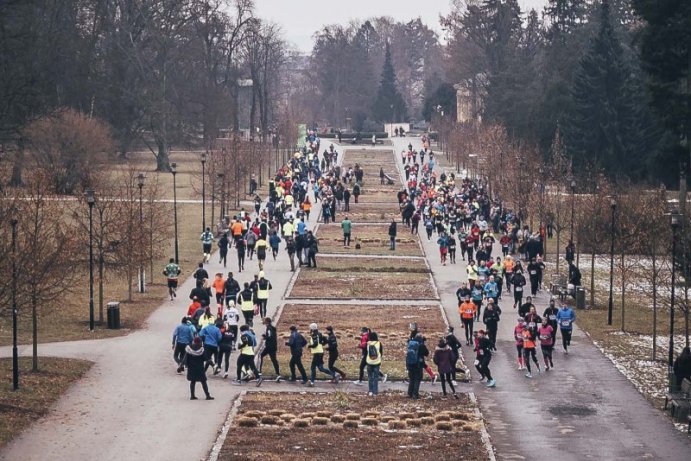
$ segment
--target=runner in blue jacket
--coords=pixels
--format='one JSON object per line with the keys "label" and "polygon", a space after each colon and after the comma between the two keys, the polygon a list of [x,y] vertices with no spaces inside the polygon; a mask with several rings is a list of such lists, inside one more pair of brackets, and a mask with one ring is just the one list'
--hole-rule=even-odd
{"label": "runner in blue jacket", "polygon": [[567,305],[563,304],[557,314],[557,320],[562,336],[562,342],[565,353],[568,353],[568,346],[570,346],[571,339],[573,326],[573,323],[576,319],[576,315],[574,311]]}

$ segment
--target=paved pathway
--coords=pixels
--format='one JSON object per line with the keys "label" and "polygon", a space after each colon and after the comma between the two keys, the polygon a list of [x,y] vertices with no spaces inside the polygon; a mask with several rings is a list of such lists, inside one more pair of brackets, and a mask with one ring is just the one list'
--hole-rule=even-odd
{"label": "paved pathway", "polygon": [[[31,460],[72,461],[96,458],[100,460],[192,460],[205,458],[217,437],[218,431],[224,422],[232,401],[244,387],[231,385],[230,380],[212,376],[208,383],[215,402],[189,401],[189,387],[185,375],[176,375],[171,349],[172,331],[186,312],[190,301],[187,296],[195,284],[191,277],[180,286],[175,302],[166,301],[151,315],[143,329],[122,337],[93,341],[81,341],[43,344],[38,347],[41,356],[60,356],[93,360],[95,364],[85,377],[70,388],[50,413],[9,444],[0,454],[0,460]],[[272,316],[281,304],[293,275],[283,243],[277,262],[267,260],[266,275],[273,285],[267,315]],[[240,274],[236,270],[235,252],[231,249],[227,269],[222,268],[215,256],[206,268],[212,277],[214,273],[233,271],[240,282],[251,281],[258,270],[256,260],[246,261],[246,271]],[[313,229],[320,211],[320,202],[314,202],[313,215],[307,227]],[[20,347],[20,355],[31,355],[31,345]],[[0,348],[0,356],[10,356],[11,348]],[[183,267],[184,274],[190,274],[195,268]],[[231,358],[232,364],[237,357],[234,353]]]}
{"label": "paved pathway", "polygon": [[[574,460],[593,459],[610,460],[647,458],[652,459],[689,459],[691,455],[691,439],[678,431],[657,409],[653,408],[633,386],[592,343],[586,335],[576,327],[572,341],[573,351],[567,356],[558,349],[554,354],[555,370],[527,379],[516,367],[516,351],[512,337],[517,315],[511,308],[512,301],[507,300],[500,303],[503,313],[498,333],[497,352],[492,360],[491,371],[497,382],[496,389],[487,389],[480,383],[473,385],[499,459],[533,459]],[[421,238],[447,315],[459,336],[463,335],[457,308],[455,293],[461,281],[466,281],[465,263],[457,256],[457,265],[440,265],[435,235],[429,243],[425,236]],[[400,153],[411,142],[416,150],[422,147],[419,138],[394,138],[395,157],[401,169]],[[535,302],[539,315],[545,309],[549,299],[548,294],[542,291]],[[466,357],[473,357],[469,347],[463,346]]]}

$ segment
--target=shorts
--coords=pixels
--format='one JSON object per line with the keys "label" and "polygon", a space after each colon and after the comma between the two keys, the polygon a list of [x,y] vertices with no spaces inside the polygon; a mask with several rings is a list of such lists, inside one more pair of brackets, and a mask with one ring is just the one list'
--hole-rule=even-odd
{"label": "shorts", "polygon": [[178,280],[176,279],[167,279],[167,284],[168,288],[177,288],[178,286]]}
{"label": "shorts", "polygon": [[203,244],[203,252],[206,253],[210,253],[211,251],[212,245],[210,244]]}

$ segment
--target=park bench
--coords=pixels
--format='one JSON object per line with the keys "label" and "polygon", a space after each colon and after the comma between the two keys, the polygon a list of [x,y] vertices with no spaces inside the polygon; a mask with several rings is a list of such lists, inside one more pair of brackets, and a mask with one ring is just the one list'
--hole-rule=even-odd
{"label": "park bench", "polygon": [[[666,395],[664,409],[666,410],[669,404],[670,409],[670,413],[673,418],[679,421],[686,419],[687,421],[690,414],[691,402],[691,380],[688,379],[684,379],[680,387],[680,391],[671,392]],[[675,379],[672,376],[671,379]]]}
{"label": "park bench", "polygon": [[550,283],[550,293],[555,296],[559,296],[559,300],[563,301],[568,294],[568,288],[567,279],[565,275],[556,274],[552,275],[552,279]]}

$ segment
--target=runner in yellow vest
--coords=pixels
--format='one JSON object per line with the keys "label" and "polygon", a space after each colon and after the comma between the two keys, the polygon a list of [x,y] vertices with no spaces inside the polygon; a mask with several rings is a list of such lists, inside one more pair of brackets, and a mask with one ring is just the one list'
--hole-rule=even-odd
{"label": "runner in yellow vest", "polygon": [[266,279],[263,270],[259,274],[259,279],[257,282],[257,299],[259,307],[259,313],[262,318],[266,317],[266,313],[268,300],[269,296],[269,292],[272,288],[271,282]]}
{"label": "runner in yellow vest", "polygon": [[326,344],[326,340],[318,330],[318,327],[316,323],[312,323],[309,327],[310,331],[307,346],[312,355],[311,370],[309,386],[313,388],[316,377],[316,370],[318,369],[322,372],[328,375],[338,383],[341,377],[340,374],[332,372],[328,368],[324,367],[324,359],[323,361],[324,350],[323,345]]}

